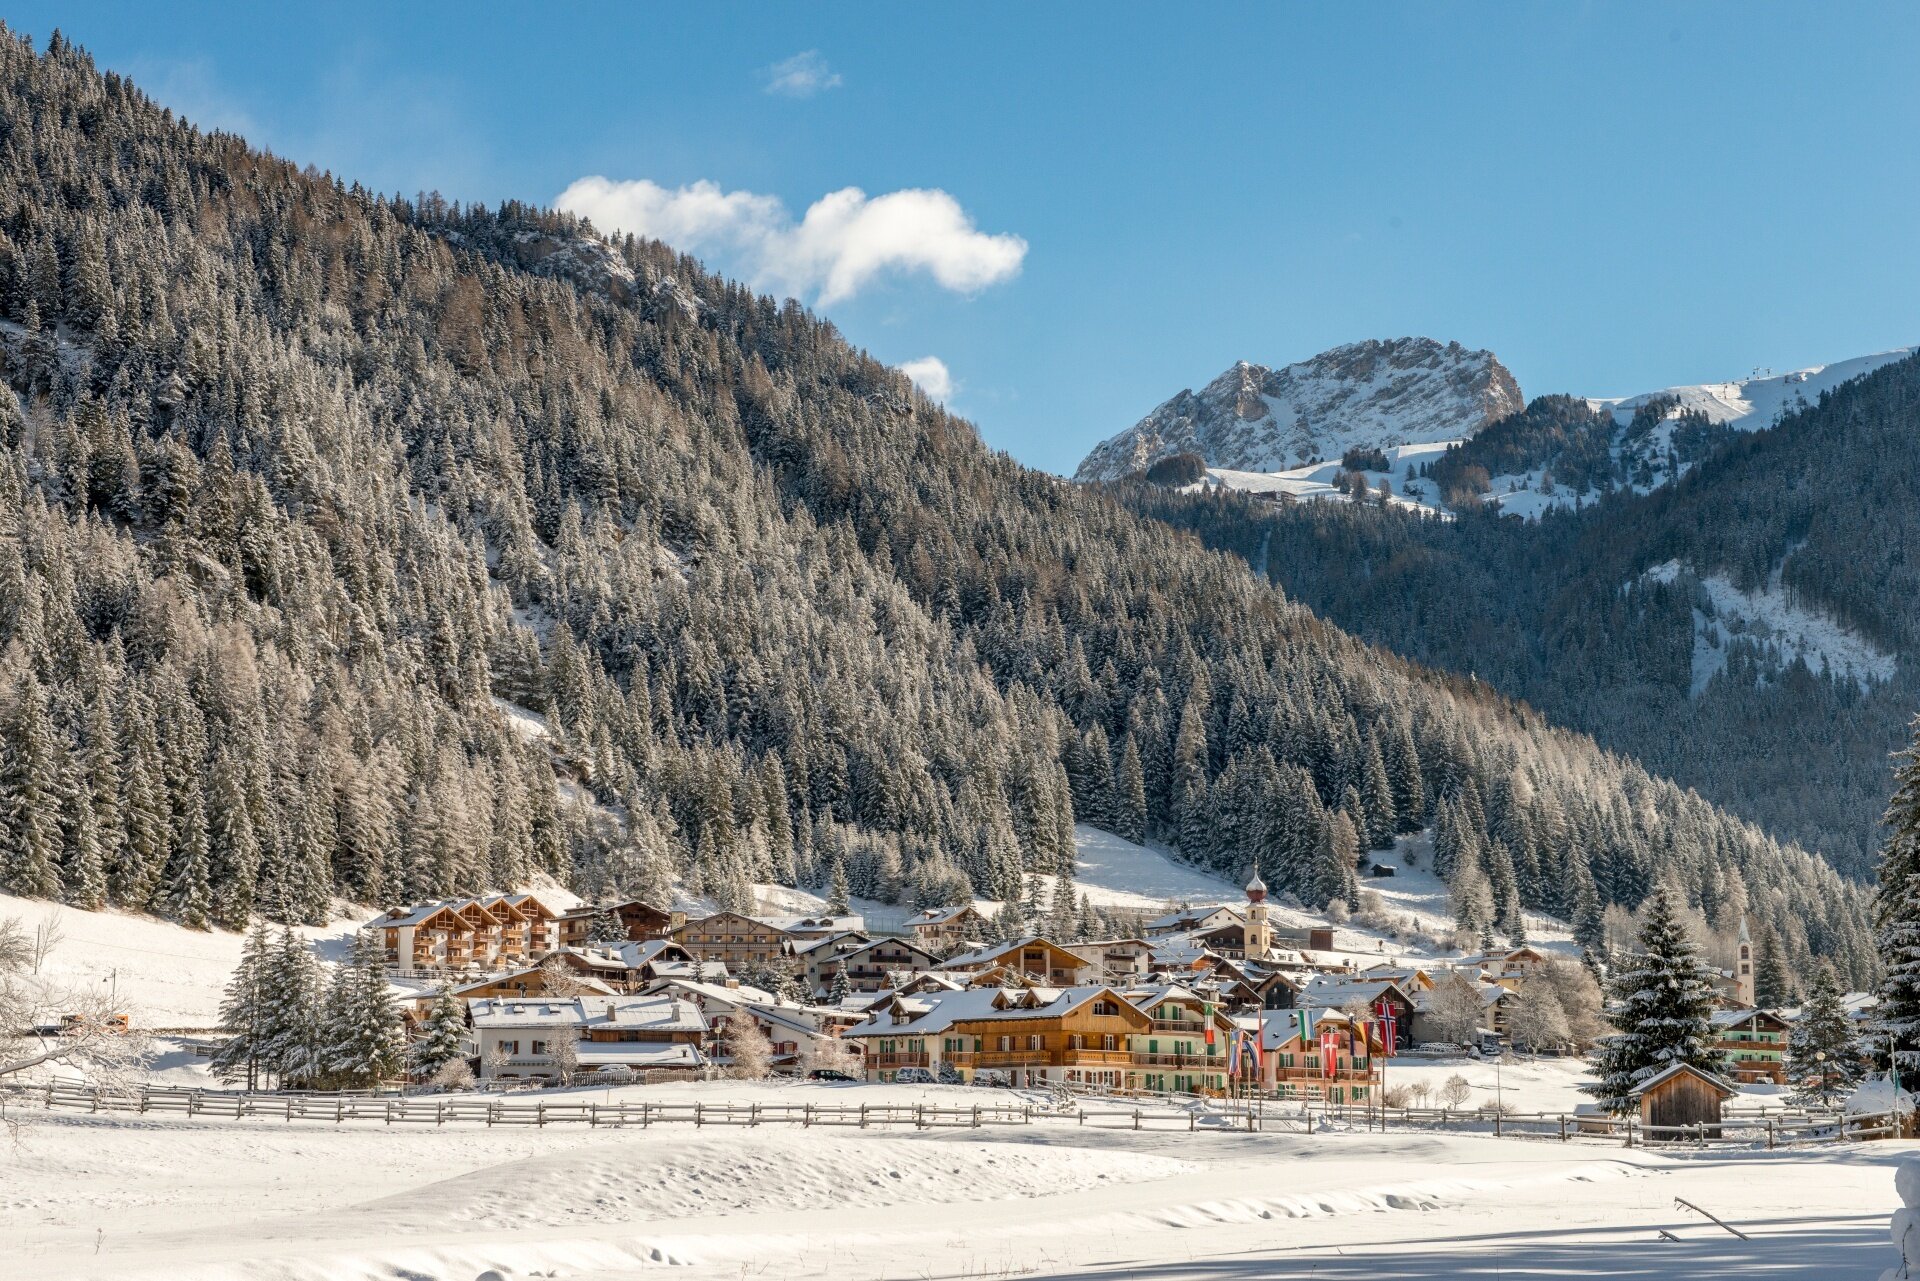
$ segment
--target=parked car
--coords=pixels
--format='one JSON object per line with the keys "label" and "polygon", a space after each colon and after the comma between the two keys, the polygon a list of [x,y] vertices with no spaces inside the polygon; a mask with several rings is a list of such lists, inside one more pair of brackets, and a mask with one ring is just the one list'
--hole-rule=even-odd
{"label": "parked car", "polygon": [[855,1082],[858,1078],[851,1074],[841,1070],[820,1068],[811,1070],[807,1074],[807,1079],[815,1081],[838,1082]]}
{"label": "parked car", "polygon": [[926,1068],[914,1068],[904,1068],[898,1071],[895,1076],[895,1082],[901,1084],[931,1084],[935,1082],[932,1075]]}

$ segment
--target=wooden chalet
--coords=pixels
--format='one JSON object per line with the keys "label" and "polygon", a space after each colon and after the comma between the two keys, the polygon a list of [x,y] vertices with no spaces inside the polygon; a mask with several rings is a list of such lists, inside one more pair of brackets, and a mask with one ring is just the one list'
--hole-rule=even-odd
{"label": "wooden chalet", "polygon": [[1027,977],[1031,982],[1061,987],[1090,984],[1096,980],[1099,968],[1074,951],[1038,936],[1028,936],[1010,942],[991,944],[971,952],[948,958],[942,963],[942,968],[949,971],[984,971],[999,967]]}
{"label": "wooden chalet", "polygon": [[1142,928],[1144,934],[1150,938],[1213,928],[1235,922],[1244,923],[1244,918],[1238,908],[1222,905],[1203,905],[1179,908],[1145,924]]}
{"label": "wooden chalet", "polygon": [[[590,942],[640,941],[670,937],[675,929],[686,921],[685,913],[659,909],[638,899],[609,904],[585,905],[570,910],[561,916],[558,923],[558,945],[562,947],[584,947]],[[619,921],[621,933],[618,939],[591,939],[592,922],[604,913],[610,913]]]}
{"label": "wooden chalet", "polygon": [[1146,1012],[1152,1021],[1148,1031],[1133,1036],[1133,1088],[1181,1093],[1222,1094],[1229,1084],[1229,1056],[1234,1040],[1235,1024],[1223,1005],[1206,995],[1175,984],[1129,988],[1124,994],[1128,1000]]}
{"label": "wooden chalet", "polygon": [[954,907],[925,910],[908,919],[906,925],[919,946],[932,953],[943,955],[972,942],[986,938],[991,932],[991,922],[969,904]]}
{"label": "wooden chalet", "polygon": [[1152,1017],[1106,985],[1087,985],[1065,988],[971,988],[958,992],[892,997],[867,1020],[843,1033],[843,1039],[865,1045],[868,1079],[895,1080],[902,1071],[922,1070],[938,1078],[965,1081],[985,1080],[1015,1086],[1068,1083],[1124,1088],[1133,1069],[1132,1038],[1152,1031]]}
{"label": "wooden chalet", "polygon": [[757,918],[731,912],[720,912],[708,917],[687,920],[670,934],[673,940],[698,959],[722,961],[735,971],[760,965],[778,965],[790,962],[793,954],[793,941],[786,932]]}
{"label": "wooden chalet", "polygon": [[1135,981],[1143,978],[1150,972],[1153,944],[1143,939],[1111,939],[1070,944],[1068,949],[1098,967],[1101,976],[1107,981]]}
{"label": "wooden chalet", "polygon": [[532,895],[518,894],[441,901],[391,910],[362,928],[377,935],[387,968],[398,973],[436,975],[484,971],[527,962],[557,945],[556,915]]}
{"label": "wooden chalet", "polygon": [[1369,1104],[1379,1090],[1384,1047],[1376,1025],[1370,1021],[1357,1022],[1338,1009],[1302,1009],[1264,1012],[1260,1017],[1260,1068],[1262,1088],[1283,1098],[1317,1101],[1332,1104]]}
{"label": "wooden chalet", "polygon": [[924,973],[942,964],[933,953],[903,938],[885,937],[874,939],[857,936],[852,944],[807,964],[807,981],[811,991],[822,996],[833,988],[840,973],[845,972],[849,989],[857,993],[875,993],[892,988],[896,977]]}
{"label": "wooden chalet", "polygon": [[1766,1082],[1781,1085],[1787,1084],[1786,1055],[1790,1026],[1782,1017],[1763,1009],[1736,1010],[1716,1010],[1711,1016],[1714,1046],[1722,1055],[1722,1073],[1737,1083]]}

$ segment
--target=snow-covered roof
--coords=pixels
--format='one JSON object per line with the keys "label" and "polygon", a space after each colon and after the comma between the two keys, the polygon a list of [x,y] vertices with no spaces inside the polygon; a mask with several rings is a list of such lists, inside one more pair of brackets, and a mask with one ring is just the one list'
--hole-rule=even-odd
{"label": "snow-covered roof", "polygon": [[703,1066],[703,1060],[697,1046],[683,1042],[635,1042],[583,1041],[575,1045],[576,1058],[582,1067],[598,1068],[619,1067],[644,1068],[691,1068]]}
{"label": "snow-covered roof", "polygon": [[1729,1097],[1739,1092],[1737,1088],[1715,1074],[1702,1070],[1684,1062],[1676,1062],[1638,1082],[1628,1090],[1629,1097],[1639,1097],[1655,1087],[1684,1073],[1693,1075],[1722,1091]]}
{"label": "snow-covered roof", "polygon": [[1030,934],[1008,942],[991,944],[975,950],[947,958],[942,964],[945,969],[958,970],[974,966],[986,966],[1001,961],[1011,953],[1036,945],[1042,945],[1052,950],[1071,957],[1083,967],[1087,964],[1084,958],[1080,957],[1069,949],[1042,936]]}
{"label": "snow-covered roof", "polygon": [[1710,1022],[1715,1028],[1729,1029],[1741,1026],[1756,1019],[1769,1020],[1784,1026],[1786,1020],[1776,1013],[1762,1009],[1738,1009],[1716,1010],[1710,1014]]}
{"label": "snow-covered roof", "polygon": [[[1036,987],[1028,989],[984,987],[945,993],[931,992],[901,999],[874,1012],[868,1021],[845,1031],[843,1037],[918,1035],[942,1032],[958,1022],[1059,1017],[1104,994],[1123,1004],[1123,998],[1108,985],[1088,985],[1065,988]],[[891,1016],[894,1007],[912,1016],[904,1022],[894,1022]]]}
{"label": "snow-covered roof", "polygon": [[751,919],[784,933],[838,933],[863,931],[865,924],[864,916],[857,914],[839,914],[835,915],[777,915],[773,916],[755,915]]}
{"label": "snow-covered roof", "polygon": [[744,984],[735,986],[668,975],[663,972],[651,988],[655,992],[673,990],[705,999],[735,1005],[763,1002],[770,1004],[776,1003],[776,998],[765,990]]}
{"label": "snow-covered roof", "polygon": [[1302,997],[1316,1005],[1337,1009],[1359,999],[1372,1004],[1390,989],[1412,1004],[1412,1000],[1394,979],[1384,977],[1370,978],[1364,975],[1323,975],[1309,980],[1302,990]]}
{"label": "snow-covered roof", "polygon": [[968,903],[941,909],[926,909],[909,918],[905,923],[909,927],[950,924],[962,919],[970,913],[978,918],[979,912]]}
{"label": "snow-covered roof", "polygon": [[1219,913],[1224,913],[1236,919],[1242,919],[1239,910],[1226,904],[1213,904],[1183,907],[1146,923],[1142,928],[1148,933],[1158,933],[1191,928]]}
{"label": "snow-covered roof", "polygon": [[704,1032],[708,1024],[695,1004],[660,993],[636,997],[591,996],[561,999],[527,997],[479,998],[469,1002],[470,1016],[475,1030],[553,1027],[606,1028],[660,1032]]}

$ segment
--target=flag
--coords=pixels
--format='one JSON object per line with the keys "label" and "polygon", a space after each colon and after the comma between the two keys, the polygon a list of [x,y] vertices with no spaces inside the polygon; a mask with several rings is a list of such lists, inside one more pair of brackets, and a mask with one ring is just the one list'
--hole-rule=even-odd
{"label": "flag", "polygon": [[1302,1008],[1296,1010],[1297,1034],[1304,1051],[1312,1045],[1311,1024],[1308,1011]]}
{"label": "flag", "polygon": [[1204,1033],[1204,1041],[1206,1045],[1211,1046],[1215,1044],[1214,1005],[1210,1003],[1203,1003]]}
{"label": "flag", "polygon": [[1392,1005],[1383,997],[1375,1004],[1381,1027],[1382,1047],[1385,1054],[1390,1057],[1395,1053],[1396,1046],[1397,1020]]}
{"label": "flag", "polygon": [[1243,1032],[1236,1028],[1229,1041],[1230,1049],[1228,1064],[1228,1075],[1230,1079],[1237,1077],[1239,1073],[1239,1059]]}
{"label": "flag", "polygon": [[1338,1050],[1337,1030],[1330,1029],[1320,1037],[1323,1074],[1330,1078],[1336,1075]]}

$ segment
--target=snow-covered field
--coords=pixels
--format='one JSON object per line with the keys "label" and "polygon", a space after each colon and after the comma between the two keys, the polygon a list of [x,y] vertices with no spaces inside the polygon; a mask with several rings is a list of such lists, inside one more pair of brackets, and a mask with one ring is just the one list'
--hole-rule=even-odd
{"label": "snow-covered field", "polygon": [[[113,995],[138,1026],[150,1028],[208,1028],[217,1024],[223,988],[238,963],[243,936],[223,930],[193,931],[163,920],[115,911],[90,912],[62,905],[0,894],[0,919],[15,917],[30,931],[51,920],[61,935],[42,968],[42,977],[64,986],[83,986]],[[299,932],[312,939],[321,957],[340,960],[351,946],[352,932],[369,913],[362,912],[321,927],[303,927]]]}
{"label": "snow-covered field", "polygon": [[[1610,1144],[1351,1131],[1305,1135],[1099,1129],[1052,1122],[1027,1129],[932,1132],[801,1129],[501,1130],[105,1118],[27,1113],[16,1142],[0,1156],[0,1230],[9,1278],[167,1278],[171,1281],[470,1281],[485,1271],[591,1281],[652,1276],[870,1279],[1052,1277],[1211,1281],[1278,1277],[1801,1276],[1871,1278],[1893,1261],[1886,1223],[1895,1203],[1891,1162],[1912,1144],[1875,1144],[1812,1152],[1664,1154]],[[979,1091],[918,1087],[708,1084],[653,1089],[725,1097],[977,1098]],[[1742,1242],[1673,1203],[1690,1199],[1750,1233]]]}

